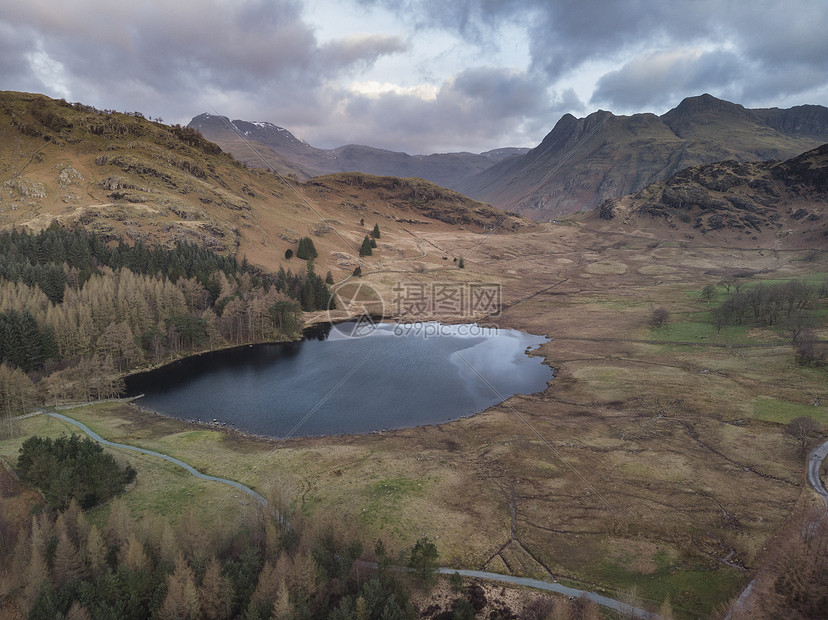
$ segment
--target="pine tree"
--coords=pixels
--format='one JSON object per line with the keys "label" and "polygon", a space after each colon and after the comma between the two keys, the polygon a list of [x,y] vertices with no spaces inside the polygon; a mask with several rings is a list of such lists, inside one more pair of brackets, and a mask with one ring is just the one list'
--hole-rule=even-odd
{"label": "pine tree", "polygon": [[465,265],[463,257],[460,257],[459,261],[458,266],[460,269],[463,269]]}
{"label": "pine tree", "polygon": [[97,526],[93,524],[89,530],[85,550],[85,556],[86,564],[91,574],[96,577],[101,576],[106,568],[106,549],[102,538],[98,530]]}
{"label": "pine tree", "polygon": [[287,260],[293,259],[292,258],[294,254],[293,250],[289,247],[285,252],[284,257]]}
{"label": "pine tree", "polygon": [[53,575],[56,586],[60,588],[75,577],[79,577],[82,573],[83,565],[77,548],[70,538],[64,524],[57,533],[58,540],[55,552],[53,567]]}
{"label": "pine tree", "polygon": [[276,601],[280,584],[283,584],[284,575],[279,574],[277,568],[269,562],[265,562],[259,575],[258,581],[250,602],[251,606],[258,607],[264,609],[270,609]]}
{"label": "pine tree", "polygon": [[660,607],[658,612],[659,616],[662,620],[673,620],[674,616],[672,606],[668,596],[662,603]]}
{"label": "pine tree", "polygon": [[315,589],[318,570],[317,566],[310,552],[299,552],[293,559],[292,566],[289,573],[295,595],[296,600],[301,606],[307,603]]}
{"label": "pine tree", "polygon": [[32,530],[30,540],[29,562],[26,568],[25,585],[22,596],[21,606],[26,614],[34,605],[40,593],[42,586],[49,580],[49,572],[48,565],[44,556],[46,537],[47,533],[45,530],[46,522],[33,516],[32,521]]}
{"label": "pine tree", "polygon": [[181,517],[177,529],[177,538],[185,557],[195,564],[200,564],[209,557],[209,542],[206,535],[204,527],[201,522],[195,509],[191,505]]}
{"label": "pine tree", "polygon": [[334,283],[334,279],[331,271],[328,271],[326,275],[325,282],[325,283],[329,285],[333,285]]}
{"label": "pine tree", "polygon": [[216,558],[212,557],[206,567],[199,591],[200,606],[203,616],[210,620],[222,620],[230,616],[230,602],[232,598],[228,581],[221,573],[221,566]]}
{"label": "pine tree", "polygon": [[73,497],[70,501],[68,508],[58,517],[64,519],[67,531],[71,540],[76,543],[79,547],[85,544],[89,529],[89,523],[80,506],[77,500]]}
{"label": "pine tree", "polygon": [[354,270],[352,275],[355,277],[362,277],[362,271],[360,266],[357,266]]}
{"label": "pine tree", "polygon": [[318,257],[318,253],[312,240],[308,237],[304,237],[300,239],[298,249],[296,255],[299,259],[308,260]]}
{"label": "pine tree", "polygon": [[412,548],[409,561],[409,567],[413,569],[423,585],[430,586],[436,576],[437,562],[439,555],[436,546],[426,538],[423,537],[418,540]]}
{"label": "pine tree", "polygon": [[28,612],[34,605],[40,593],[42,588],[49,578],[49,570],[46,561],[40,553],[33,553],[28,566],[26,574],[25,585],[22,596],[21,605],[25,612]]}
{"label": "pine tree", "polygon": [[354,620],[368,620],[368,615],[367,610],[366,601],[364,597],[360,595],[355,601],[354,612]]}
{"label": "pine tree", "polygon": [[149,569],[149,560],[144,549],[143,545],[134,534],[130,533],[128,539],[122,544],[119,556],[119,564],[126,567],[131,571],[136,572]]}
{"label": "pine tree", "polygon": [[179,553],[175,563],[175,569],[167,580],[168,585],[167,594],[158,613],[160,619],[181,619],[190,618],[194,619],[200,617],[199,599],[198,590],[195,585],[194,575],[184,558],[183,554]]}
{"label": "pine tree", "polygon": [[378,224],[375,224],[375,225],[371,233],[371,236],[375,239],[379,239],[381,235],[380,230]]}
{"label": "pine tree", "polygon": [[165,522],[162,529],[160,548],[160,558],[170,564],[173,564],[179,552],[179,546],[175,536],[175,533],[171,525],[167,522]]}
{"label": "pine tree", "polygon": [[369,256],[373,254],[372,250],[371,241],[369,237],[365,236],[359,251],[359,257]]}
{"label": "pine tree", "polygon": [[290,600],[289,591],[283,578],[280,582],[276,595],[275,601],[273,605],[272,616],[275,620],[291,620],[293,617],[293,607]]}
{"label": "pine tree", "polygon": [[126,542],[130,535],[132,528],[132,521],[125,505],[121,499],[116,497],[110,504],[110,514],[109,514],[106,527],[107,537],[111,545],[121,546]]}
{"label": "pine tree", "polygon": [[78,601],[74,601],[68,611],[66,615],[66,620],[91,620],[91,615],[83,605]]}

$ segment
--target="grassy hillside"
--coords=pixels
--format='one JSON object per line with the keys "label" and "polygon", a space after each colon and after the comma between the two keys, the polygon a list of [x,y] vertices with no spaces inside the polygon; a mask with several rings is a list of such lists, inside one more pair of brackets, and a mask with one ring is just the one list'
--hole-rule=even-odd
{"label": "grassy hillside", "polygon": [[[313,236],[319,253],[316,270],[344,277],[359,264],[358,249],[362,238],[376,222],[383,229],[383,243],[403,253],[412,240],[411,228],[442,226],[449,222],[480,229],[502,219],[495,210],[421,180],[368,181],[368,175],[340,175],[304,185],[246,167],[191,129],[169,126],[134,115],[96,110],[87,106],[56,101],[40,95],[5,92],[0,96],[0,225],[42,229],[55,220],[65,224],[79,224],[110,239],[122,236],[130,241],[173,243],[185,239],[219,251],[247,256],[250,261],[273,270],[286,263],[283,253],[304,236]],[[366,220],[367,230],[359,225],[360,218]]]}

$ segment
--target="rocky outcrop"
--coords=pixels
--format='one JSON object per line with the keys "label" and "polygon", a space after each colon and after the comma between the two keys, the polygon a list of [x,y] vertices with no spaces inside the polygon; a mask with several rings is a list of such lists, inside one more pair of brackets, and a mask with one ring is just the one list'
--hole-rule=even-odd
{"label": "rocky outcrop", "polygon": [[828,144],[786,161],[750,163],[727,161],[688,168],[669,178],[652,184],[626,198],[605,200],[598,208],[598,218],[607,221],[622,217],[628,222],[637,218],[663,220],[671,228],[687,225],[701,232],[729,229],[739,232],[752,234],[781,229],[785,221],[804,224],[822,221],[824,217],[823,209],[828,195]]}

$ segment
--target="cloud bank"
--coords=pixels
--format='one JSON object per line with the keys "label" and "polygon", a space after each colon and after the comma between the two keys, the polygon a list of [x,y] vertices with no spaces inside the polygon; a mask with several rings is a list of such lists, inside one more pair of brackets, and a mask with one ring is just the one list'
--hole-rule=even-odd
{"label": "cloud bank", "polygon": [[564,112],[582,115],[600,107],[619,113],[663,112],[684,98],[706,92],[752,107],[812,103],[828,105],[828,36],[828,4],[803,0],[789,2],[700,0],[690,3],[632,0],[609,3],[598,0],[361,0],[308,0],[316,8],[295,0],[145,0],[139,3],[113,3],[108,0],[71,0],[57,5],[48,0],[10,1],[0,15],[0,84],[4,90],[33,91],[116,110],[138,110],[170,122],[184,122],[206,110],[237,118],[273,121],[321,148],[356,142],[415,154],[456,150],[482,151],[499,146],[537,144]]}

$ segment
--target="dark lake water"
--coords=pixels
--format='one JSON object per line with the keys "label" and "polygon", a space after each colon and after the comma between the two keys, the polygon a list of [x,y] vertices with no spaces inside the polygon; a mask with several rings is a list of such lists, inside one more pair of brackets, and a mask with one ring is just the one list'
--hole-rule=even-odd
{"label": "dark lake water", "polygon": [[426,324],[420,329],[407,329],[391,324],[380,324],[371,334],[358,338],[347,338],[338,331],[309,333],[302,342],[256,345],[197,356],[127,379],[127,392],[132,395],[145,393],[138,405],[182,419],[219,420],[244,431],[276,437],[356,433],[448,422],[483,410],[515,394],[528,394],[544,390],[554,371],[539,358],[525,354],[548,339],[517,331],[465,325]]}

